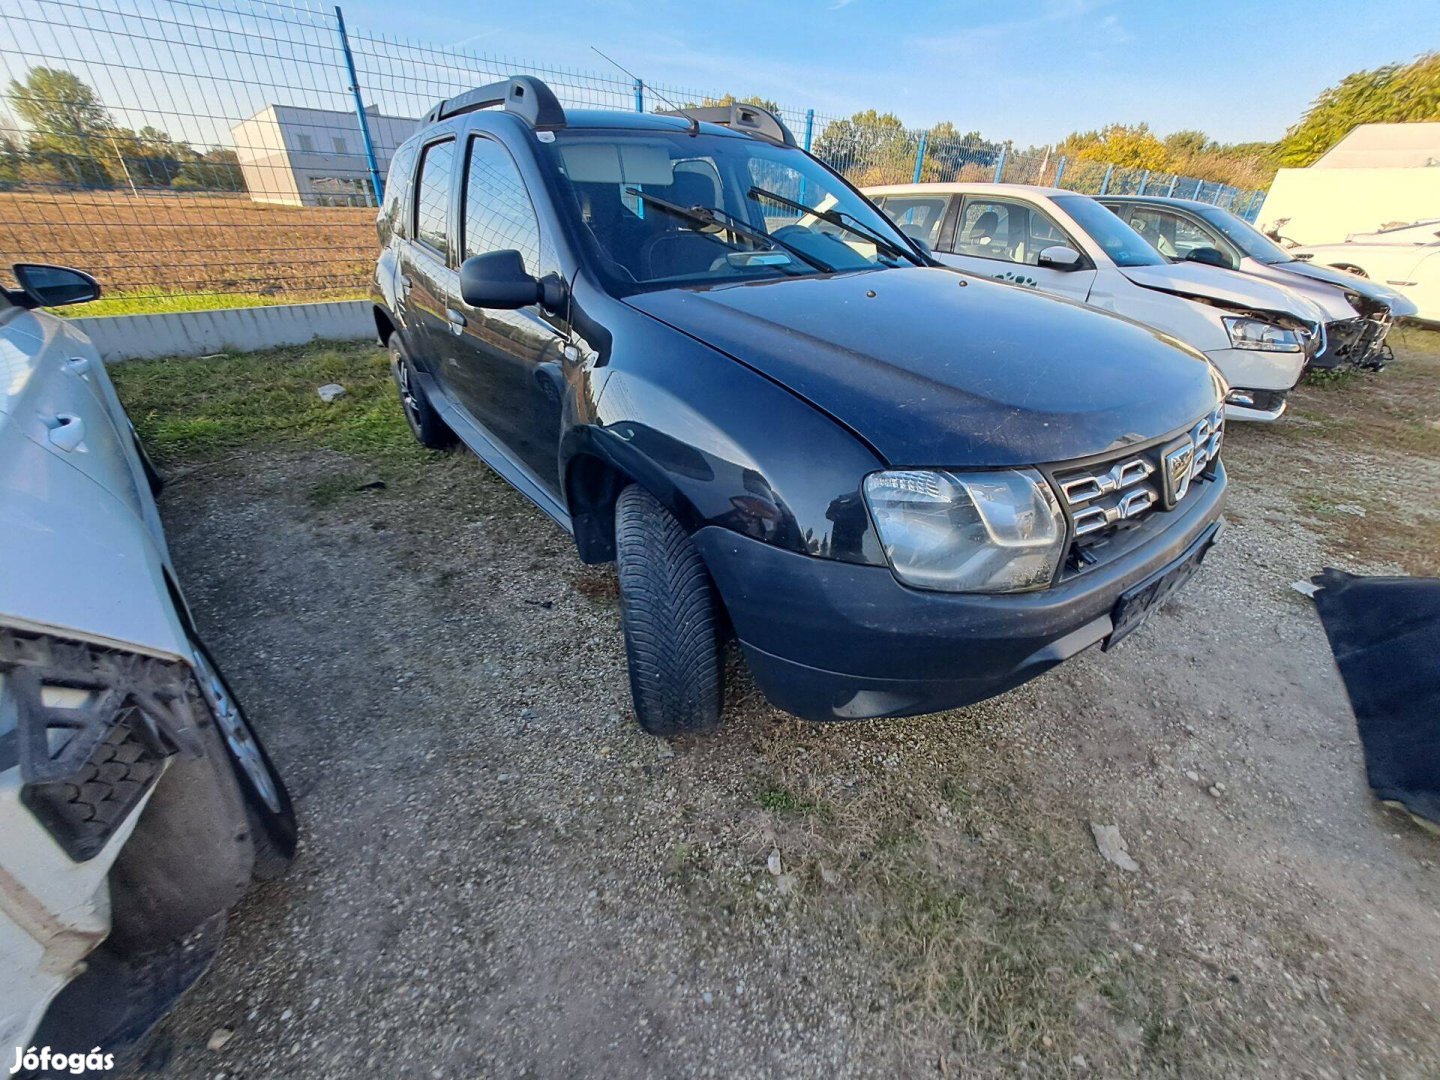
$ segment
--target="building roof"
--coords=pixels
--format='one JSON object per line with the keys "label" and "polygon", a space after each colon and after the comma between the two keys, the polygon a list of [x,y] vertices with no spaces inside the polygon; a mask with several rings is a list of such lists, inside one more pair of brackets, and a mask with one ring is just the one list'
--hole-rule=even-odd
{"label": "building roof", "polygon": [[1440,122],[1360,124],[1310,167],[1319,169],[1352,168],[1407,168],[1440,166]]}

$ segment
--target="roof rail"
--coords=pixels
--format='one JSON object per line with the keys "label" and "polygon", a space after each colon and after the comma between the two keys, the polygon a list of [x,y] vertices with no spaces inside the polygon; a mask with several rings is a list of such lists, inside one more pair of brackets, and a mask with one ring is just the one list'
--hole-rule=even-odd
{"label": "roof rail", "polygon": [[768,110],[751,104],[737,102],[727,105],[701,106],[684,109],[660,110],[659,115],[678,117],[725,126],[744,133],[791,147],[798,145],[792,133],[780,119]]}
{"label": "roof rail", "polygon": [[473,111],[503,105],[506,111],[517,115],[533,128],[553,128],[566,126],[566,117],[563,108],[554,94],[542,80],[528,76],[514,76],[506,80],[478,87],[437,103],[425,117],[424,122],[428,124]]}

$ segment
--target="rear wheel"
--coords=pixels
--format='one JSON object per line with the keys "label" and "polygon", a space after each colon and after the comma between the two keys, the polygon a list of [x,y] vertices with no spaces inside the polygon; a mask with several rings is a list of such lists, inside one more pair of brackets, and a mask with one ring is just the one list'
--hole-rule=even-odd
{"label": "rear wheel", "polygon": [[673,736],[712,730],[718,726],[723,696],[723,664],[718,629],[718,603],[712,582],[697,549],[678,521],[647,491],[633,484],[622,491],[616,506],[616,542],[622,628],[625,636],[631,690],[638,722],[650,735]]}
{"label": "rear wheel", "polygon": [[283,873],[294,857],[298,840],[298,823],[288,791],[238,700],[203,645],[192,638],[192,654],[196,679],[213,715],[232,762],[246,805],[255,853],[254,877],[269,881]]}
{"label": "rear wheel", "polygon": [[438,450],[449,449],[456,441],[456,436],[430,403],[417,377],[413,363],[408,356],[397,332],[390,335],[387,345],[390,356],[392,375],[396,384],[407,423],[418,441],[427,448]]}

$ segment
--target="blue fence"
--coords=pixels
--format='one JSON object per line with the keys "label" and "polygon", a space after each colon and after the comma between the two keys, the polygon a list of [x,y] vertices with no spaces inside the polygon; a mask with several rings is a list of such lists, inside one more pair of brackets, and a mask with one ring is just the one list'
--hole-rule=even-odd
{"label": "blue fence", "polygon": [[[111,291],[168,304],[193,296],[256,304],[362,292],[373,260],[373,213],[393,151],[437,100],[514,73],[543,77],[565,105],[645,110],[724,100],[713,91],[645,82],[620,73],[568,69],[377,35],[347,23],[340,7],[261,0],[6,0],[0,14],[0,221],[0,265],[27,260],[65,261],[97,272]],[[870,124],[783,102],[775,110],[807,148],[858,184],[975,180],[1056,185],[1086,193],[1141,191],[1199,198],[1253,217],[1262,196],[1189,177],[1153,174],[1090,160],[1067,160],[1050,147],[1026,147],[960,134],[952,127],[908,128],[889,117]]]}

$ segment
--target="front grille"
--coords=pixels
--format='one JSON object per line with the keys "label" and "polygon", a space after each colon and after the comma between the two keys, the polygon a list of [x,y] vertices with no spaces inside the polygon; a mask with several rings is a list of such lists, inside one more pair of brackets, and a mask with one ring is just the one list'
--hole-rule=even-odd
{"label": "front grille", "polygon": [[1077,570],[1103,560],[1105,547],[1127,533],[1142,528],[1155,514],[1182,507],[1198,488],[1213,478],[1224,435],[1224,409],[1223,404],[1182,434],[1079,465],[1059,465],[1050,472],[1069,520],[1071,541],[1070,569]]}
{"label": "front grille", "polygon": [[1329,368],[1345,364],[1359,366],[1383,366],[1383,348],[1390,326],[1390,316],[1388,308],[1380,307],[1378,311],[1366,316],[1333,322],[1328,327],[1329,346],[1317,359],[1317,366]]}

